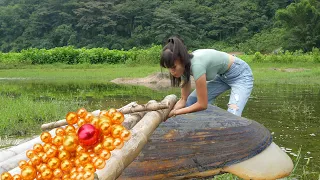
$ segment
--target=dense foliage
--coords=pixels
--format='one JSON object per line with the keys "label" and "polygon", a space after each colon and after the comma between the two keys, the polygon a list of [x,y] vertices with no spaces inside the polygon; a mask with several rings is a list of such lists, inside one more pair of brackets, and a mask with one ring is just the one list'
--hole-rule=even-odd
{"label": "dense foliage", "polygon": [[[161,47],[162,46],[158,45],[145,49],[141,49],[133,48],[129,50],[111,50],[104,48],[97,48],[85,49],[87,48],[76,49],[70,46],[53,48],[48,50],[44,49],[30,48],[26,50],[22,50],[21,53],[12,52],[6,53],[0,53],[0,64],[2,64],[5,69],[9,65],[18,65],[41,64],[51,64],[55,63],[68,64],[126,64],[131,66],[144,65],[153,65],[159,63]],[[302,50],[293,52],[285,51],[280,51],[276,53],[265,55],[257,52],[252,55],[239,55],[242,59],[248,62],[255,62],[259,63],[264,62],[287,63],[302,62],[307,62],[320,63],[320,53],[318,48],[313,48],[312,51],[304,54]]]}
{"label": "dense foliage", "polygon": [[292,51],[298,50],[311,51],[313,47],[320,48],[320,3],[316,0],[223,0],[130,0],[99,0],[93,1],[79,0],[0,0],[0,51],[5,52],[11,51],[16,52],[29,48],[48,49],[65,46],[72,46],[78,48],[132,49],[134,47],[148,47],[153,44],[161,44],[169,35],[181,35],[190,48],[200,48],[205,47],[231,51],[260,52],[271,52],[279,48]]}

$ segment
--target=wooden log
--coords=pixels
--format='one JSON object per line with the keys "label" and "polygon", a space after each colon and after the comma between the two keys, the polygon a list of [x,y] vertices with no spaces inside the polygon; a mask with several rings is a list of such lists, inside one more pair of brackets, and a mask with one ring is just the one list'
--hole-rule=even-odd
{"label": "wooden log", "polygon": [[[161,109],[165,109],[169,107],[167,106],[169,105],[160,103],[155,102],[149,103],[142,105],[134,104],[130,106],[118,109],[116,109],[124,114],[132,113],[137,112],[148,111],[152,111]],[[42,125],[41,128],[44,131],[48,130],[62,126],[67,125],[67,123],[65,119],[61,120],[54,122],[47,123]]]}
{"label": "wooden log", "polygon": [[159,125],[162,122],[166,119],[170,111],[173,107],[177,100],[177,97],[174,95],[170,95],[166,97],[161,103],[168,103],[169,107],[168,109],[163,109],[161,110],[148,112],[137,124],[137,125],[132,128],[131,133],[132,135],[130,140],[120,149],[113,150],[110,159],[108,160],[104,169],[97,171],[97,174],[100,180],[113,180],[117,178],[122,172],[139,154],[142,148],[143,148],[154,131]]}
{"label": "wooden log", "polygon": [[[21,144],[1,151],[0,154],[1,154],[0,159],[0,174],[9,170],[16,167],[17,166],[19,161],[27,159],[26,155],[26,151],[30,149],[32,149],[33,145],[37,143],[42,143],[40,137],[37,137],[29,141],[25,142]],[[55,135],[55,129],[50,131],[49,131],[51,135]]]}
{"label": "wooden log", "polygon": [[[16,167],[17,166],[19,161],[21,160],[25,160],[27,159],[26,154],[25,156],[27,150],[32,149],[34,144],[38,143],[42,144],[42,142],[39,136],[28,141],[23,143],[0,151],[1,156],[0,157],[0,174],[4,172],[8,171]],[[125,118],[124,123],[131,127],[132,128],[135,123],[133,122],[137,122],[144,116],[143,112],[142,114],[130,116],[127,118]],[[137,105],[137,103],[136,102],[132,102],[118,109],[122,109],[131,107],[133,105]],[[92,112],[94,116],[98,116],[100,112],[100,110],[96,110]],[[55,136],[55,132],[56,128],[49,131],[52,136]],[[56,126],[57,124],[59,128],[61,126],[58,124],[64,120],[59,120],[61,121],[57,121]],[[152,100],[148,102],[153,102]]]}

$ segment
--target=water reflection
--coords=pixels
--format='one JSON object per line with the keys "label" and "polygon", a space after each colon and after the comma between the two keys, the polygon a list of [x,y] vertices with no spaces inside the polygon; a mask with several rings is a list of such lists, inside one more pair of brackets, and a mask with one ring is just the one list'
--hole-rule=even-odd
{"label": "water reflection", "polygon": [[[311,167],[310,171],[315,172],[320,172],[320,154],[319,150],[320,140],[319,116],[320,108],[320,91],[317,86],[287,85],[273,84],[275,85],[255,85],[252,95],[243,113],[244,117],[257,121],[267,127],[274,136],[274,141],[295,160],[301,147],[301,159],[299,163]],[[67,111],[73,111],[80,107],[85,107],[91,111],[98,109],[106,109],[112,107],[121,107],[133,101],[136,101],[141,104],[145,103],[152,99],[159,101],[167,95],[172,93],[179,94],[180,89],[172,89],[157,91],[142,87],[117,85],[112,83],[97,83],[65,82],[61,83],[18,80],[14,81],[9,81],[1,80],[0,91],[0,98],[7,100],[23,98],[27,98],[27,102],[31,100],[37,109],[37,102],[64,102],[70,104],[70,102],[76,102],[64,109],[60,108],[61,112],[51,112],[57,115],[50,118],[55,118],[62,119]],[[229,97],[229,91],[217,98],[215,104],[226,110]],[[44,121],[50,121],[47,119],[43,119],[35,124],[37,126]],[[0,116],[5,117],[5,112],[1,109]],[[17,111],[25,107],[16,105]]]}

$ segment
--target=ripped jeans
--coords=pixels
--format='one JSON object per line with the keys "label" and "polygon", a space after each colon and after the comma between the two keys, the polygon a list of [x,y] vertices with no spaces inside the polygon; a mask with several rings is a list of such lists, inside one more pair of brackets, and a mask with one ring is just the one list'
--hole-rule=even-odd
{"label": "ripped jeans", "polygon": [[[235,56],[235,60],[228,71],[223,74],[217,75],[215,79],[211,81],[207,81],[208,104],[213,103],[217,96],[230,89],[231,91],[230,98],[228,104],[228,111],[238,116],[241,116],[243,110],[248,100],[250,95],[253,88],[253,75],[251,69],[248,64]],[[186,106],[187,107],[197,102],[197,95],[195,89],[188,97],[187,101]]]}

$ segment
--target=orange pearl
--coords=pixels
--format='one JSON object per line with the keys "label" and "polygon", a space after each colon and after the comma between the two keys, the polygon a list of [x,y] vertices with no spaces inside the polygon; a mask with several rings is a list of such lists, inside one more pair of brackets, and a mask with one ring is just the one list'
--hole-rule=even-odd
{"label": "orange pearl", "polygon": [[37,156],[39,155],[34,155],[34,156],[30,158],[30,162],[31,161],[33,165],[39,165],[40,164],[42,160],[41,157]]}
{"label": "orange pearl", "polygon": [[94,116],[91,112],[88,112],[84,119],[85,119],[86,123],[90,123],[92,120]]}
{"label": "orange pearl", "polygon": [[45,143],[51,143],[52,137],[50,133],[48,132],[44,132],[40,135],[40,139]]}
{"label": "orange pearl", "polygon": [[63,136],[58,135],[54,137],[52,141],[53,144],[57,146],[58,146],[62,145],[63,141]]}
{"label": "orange pearl", "polygon": [[78,172],[76,171],[71,173],[70,174],[70,178],[72,179],[76,179],[78,174]]}
{"label": "orange pearl", "polygon": [[80,161],[77,157],[74,162],[75,166],[77,167],[81,165]]}
{"label": "orange pearl", "polygon": [[20,174],[16,174],[13,176],[13,180],[22,180],[22,178]]}
{"label": "orange pearl", "polygon": [[102,110],[101,112],[100,110],[99,117],[107,117],[108,115],[108,111],[106,110]]}
{"label": "orange pearl", "polygon": [[42,156],[46,153],[42,152],[40,152],[37,154],[41,159],[42,157]]}
{"label": "orange pearl", "polygon": [[43,146],[44,152],[46,152],[50,149],[52,145],[49,143],[45,143]]}
{"label": "orange pearl", "polygon": [[28,160],[27,163],[28,166],[32,166],[33,167],[32,161]]}
{"label": "orange pearl", "polygon": [[65,150],[63,150],[59,151],[58,159],[59,158],[61,160],[70,159],[70,155],[71,156],[69,152]]}
{"label": "orange pearl", "polygon": [[81,154],[78,158],[80,162],[80,164],[84,165],[85,164],[91,162],[91,158],[89,154],[87,153],[81,153]]}
{"label": "orange pearl", "polygon": [[103,149],[103,145],[100,143],[96,145],[93,149],[96,154],[99,154]]}
{"label": "orange pearl", "polygon": [[70,160],[66,159],[62,161],[61,164],[61,170],[64,171],[69,171],[73,168],[73,164]]}
{"label": "orange pearl", "polygon": [[113,117],[113,113],[114,113],[118,111],[114,108],[110,108],[108,111],[108,116],[112,118]]}
{"label": "orange pearl", "polygon": [[79,143],[78,141],[78,137],[74,135],[68,135],[66,136],[65,137],[63,143],[64,148],[68,151],[71,152],[75,151]]}
{"label": "orange pearl", "polygon": [[79,110],[78,108],[77,115],[81,118],[85,118],[85,117],[87,114],[88,113],[86,109],[84,108],[80,108]]}
{"label": "orange pearl", "polygon": [[94,119],[92,119],[90,124],[91,124],[96,127],[99,127],[98,122],[99,124],[99,118],[95,117],[92,118]]}
{"label": "orange pearl", "polygon": [[84,171],[87,172],[89,172],[94,173],[96,170],[95,166],[91,163],[87,163],[84,167]]}
{"label": "orange pearl", "polygon": [[77,172],[83,172],[84,171],[84,167],[82,166],[78,166],[77,168]]}
{"label": "orange pearl", "polygon": [[22,179],[27,180],[31,180],[35,179],[37,174],[36,169],[31,166],[25,166],[21,171],[21,175]]}
{"label": "orange pearl", "polygon": [[88,151],[86,149],[79,145],[78,144],[76,151],[78,153],[82,153]]}
{"label": "orange pearl", "polygon": [[59,159],[55,157],[51,157],[53,158],[49,159],[47,164],[50,169],[55,169],[59,167],[60,167],[60,163],[61,163],[60,159]]}
{"label": "orange pearl", "polygon": [[84,177],[84,173],[82,172],[78,172],[76,177],[75,180],[83,180],[84,179],[83,175]]}
{"label": "orange pearl", "polygon": [[78,127],[80,127],[85,124],[86,124],[86,123],[85,119],[81,118],[80,118],[77,123]]}
{"label": "orange pearl", "polygon": [[28,164],[27,161],[23,160],[20,160],[18,164],[19,168],[22,169]]}
{"label": "orange pearl", "polygon": [[60,136],[64,136],[65,134],[65,130],[62,128],[57,128],[55,132],[56,134],[56,135]]}
{"label": "orange pearl", "polygon": [[106,137],[103,142],[102,144],[104,148],[105,149],[111,151],[115,149],[115,146],[113,145],[114,143],[114,138],[110,137]]}
{"label": "orange pearl", "polygon": [[37,180],[43,180],[43,179],[40,172],[39,174],[38,172],[36,179]]}
{"label": "orange pearl", "polygon": [[64,174],[62,178],[62,180],[66,180],[70,178],[69,174]]}
{"label": "orange pearl", "polygon": [[48,168],[46,169],[42,172],[41,171],[41,175],[42,179],[48,180],[46,179],[51,179],[53,175],[53,173],[51,169]]}
{"label": "orange pearl", "polygon": [[115,138],[114,141],[113,145],[117,148],[115,149],[121,149],[123,147],[124,143],[120,138]]}
{"label": "orange pearl", "polygon": [[94,173],[89,172],[85,172],[83,175],[83,178],[86,180],[94,180]]}
{"label": "orange pearl", "polygon": [[47,164],[39,164],[41,165],[37,166],[37,170],[40,172],[42,172],[46,169],[48,168]]}
{"label": "orange pearl", "polygon": [[104,160],[102,158],[98,158],[93,162],[96,169],[103,169],[104,168],[106,164]]}
{"label": "orange pearl", "polygon": [[55,149],[53,148],[52,148],[48,149],[48,150],[45,154],[50,158],[55,157],[57,155],[58,151]]}
{"label": "orange pearl", "polygon": [[35,155],[35,151],[31,150],[27,150],[26,152],[26,156],[29,158],[31,158]]}
{"label": "orange pearl", "polygon": [[1,175],[1,180],[12,180],[13,178],[11,174],[7,172],[3,173]]}
{"label": "orange pearl", "polygon": [[100,152],[99,157],[105,160],[108,160],[110,158],[111,154],[108,150],[104,149]]}
{"label": "orange pearl", "polygon": [[111,125],[108,123],[107,122],[103,122],[102,124],[101,122],[100,129],[103,135],[109,135],[111,131]]}
{"label": "orange pearl", "polygon": [[77,168],[76,167],[72,167],[74,168],[71,168],[70,172],[70,176],[72,173],[76,173],[77,172]]}
{"label": "orange pearl", "polygon": [[99,126],[100,127],[102,123],[109,123],[111,126],[112,122],[112,121],[110,117],[106,116],[107,117],[100,117],[99,120],[98,124]]}
{"label": "orange pearl", "polygon": [[66,120],[69,125],[71,125],[76,124],[78,120],[78,116],[77,113],[73,112],[69,112],[66,116]]}
{"label": "orange pearl", "polygon": [[75,134],[76,132],[76,128],[75,130],[74,126],[70,125],[67,125],[65,128],[66,135],[67,134]]}
{"label": "orange pearl", "polygon": [[123,129],[125,130],[122,130],[120,137],[123,141],[128,141],[131,137],[131,132],[129,130]]}
{"label": "orange pearl", "polygon": [[44,150],[42,145],[37,143],[37,145],[36,143],[33,147],[33,150],[36,152],[43,152]]}
{"label": "orange pearl", "polygon": [[124,115],[120,112],[117,112],[113,113],[112,123],[113,122],[115,124],[121,124],[124,120]]}
{"label": "orange pearl", "polygon": [[124,131],[124,127],[120,125],[113,125],[112,128],[111,133],[114,138],[119,138],[121,135],[123,129]]}
{"label": "orange pearl", "polygon": [[64,174],[62,170],[58,168],[58,169],[53,170],[53,175],[55,178],[59,178],[63,176],[63,174]]}
{"label": "orange pearl", "polygon": [[47,156],[47,154],[44,154],[42,157],[42,162],[47,163],[50,158],[50,157]]}

